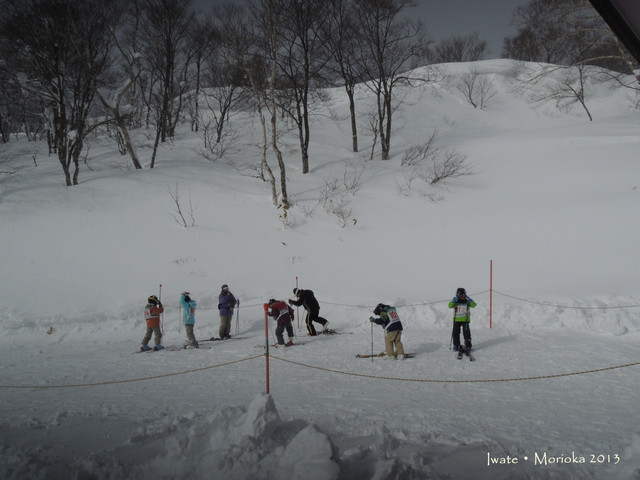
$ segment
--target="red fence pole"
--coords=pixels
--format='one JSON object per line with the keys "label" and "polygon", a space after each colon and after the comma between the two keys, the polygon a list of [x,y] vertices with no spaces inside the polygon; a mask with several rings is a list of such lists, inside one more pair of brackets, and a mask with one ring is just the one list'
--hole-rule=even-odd
{"label": "red fence pole", "polygon": [[269,304],[265,302],[264,306],[265,318],[265,345],[266,351],[265,349],[266,367],[266,394],[270,394],[269,371],[269,340],[268,317],[268,312]]}

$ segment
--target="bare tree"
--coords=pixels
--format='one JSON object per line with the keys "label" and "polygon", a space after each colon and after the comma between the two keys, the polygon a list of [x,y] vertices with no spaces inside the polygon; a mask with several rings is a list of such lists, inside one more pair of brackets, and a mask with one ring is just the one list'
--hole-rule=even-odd
{"label": "bare tree", "polygon": [[[576,66],[559,69],[552,67],[548,67],[542,70],[541,74],[539,70],[527,81],[532,85],[539,85],[536,89],[532,89],[531,98],[534,102],[542,103],[549,101],[555,102],[556,107],[564,111],[568,111],[574,104],[579,104],[585,111],[590,121],[594,120],[586,104],[585,84],[586,80],[589,76],[587,73],[592,70],[600,68],[580,64]],[[540,85],[544,79],[544,84]]]}
{"label": "bare tree", "polygon": [[497,93],[491,80],[487,75],[482,73],[476,68],[472,68],[469,72],[461,76],[457,81],[455,86],[465,97],[466,100],[475,108],[482,109],[486,106],[488,101]]}
{"label": "bare tree", "polygon": [[325,4],[328,9],[326,14],[327,20],[322,27],[323,42],[328,52],[330,60],[325,68],[330,72],[330,76],[339,78],[343,83],[349,102],[349,106],[352,140],[352,148],[354,152],[358,152],[358,134],[355,101],[356,86],[363,80],[363,75],[361,65],[357,60],[359,47],[358,41],[363,37],[357,33],[359,25],[353,5],[352,0],[330,0]]}
{"label": "bare tree", "polygon": [[[221,37],[225,43],[224,54],[225,61],[232,67],[241,73],[253,92],[255,100],[255,106],[262,130],[262,154],[261,165],[268,177],[271,186],[272,202],[286,213],[289,207],[286,179],[286,171],[283,156],[278,146],[278,138],[279,132],[277,118],[278,112],[276,94],[277,62],[279,47],[279,22],[282,11],[282,0],[254,0],[250,6],[249,15],[240,7],[231,5],[225,7],[219,17]],[[276,177],[267,160],[267,154],[270,148],[275,154],[280,172],[280,194],[278,194]],[[267,123],[267,115],[271,120]]]}
{"label": "bare tree", "polygon": [[281,200],[278,207],[284,209],[285,215],[290,206],[287,192],[286,175],[286,170],[282,153],[278,144],[278,137],[276,88],[278,57],[278,53],[280,49],[280,22],[283,6],[283,0],[259,0],[262,5],[263,14],[261,17],[266,19],[265,29],[268,51],[268,58],[271,63],[271,72],[268,84],[269,91],[268,95],[271,118],[271,146],[276,156],[280,172],[280,188]]}
{"label": "bare tree", "polygon": [[[24,129],[28,139],[31,139],[30,131],[32,130],[31,124],[37,131],[43,124],[41,112],[37,105],[37,98],[21,88],[19,77],[12,64],[12,58],[8,58],[0,63],[0,141],[3,143],[9,142],[11,134]],[[9,46],[0,46],[0,51],[8,51]],[[4,43],[1,38],[0,42]]]}
{"label": "bare tree", "polygon": [[478,31],[465,36],[455,36],[442,40],[436,44],[431,55],[430,60],[434,63],[465,62],[474,62],[482,59],[488,53],[488,46],[486,41],[480,39]]}
{"label": "bare tree", "polygon": [[107,66],[110,48],[109,21],[106,13],[112,6],[110,1],[52,0],[10,0],[5,3],[5,21],[2,34],[11,41],[14,48],[13,54],[20,57],[20,61],[13,64],[20,69],[23,77],[22,87],[38,97],[44,107],[44,113],[51,130],[51,138],[64,173],[66,186],[78,185],[80,158],[86,137],[91,128],[89,117],[94,105],[95,83]]}
{"label": "bare tree", "polygon": [[135,168],[143,169],[129,132],[134,105],[141,68],[138,48],[139,42],[139,28],[140,12],[139,5],[135,2],[129,2],[123,10],[116,9],[112,10],[112,17],[119,25],[112,27],[110,32],[115,48],[115,52],[111,70],[96,82],[96,95],[111,118],[125,151],[128,153]]}
{"label": "bare tree", "polygon": [[411,146],[404,153],[401,160],[401,166],[412,168],[404,178],[404,184],[400,186],[400,191],[405,192],[414,189],[414,181],[420,181],[430,185],[434,185],[447,179],[451,179],[469,175],[473,173],[471,168],[465,163],[468,156],[452,147],[444,147],[439,145],[437,130],[434,130],[424,143]]}
{"label": "bare tree", "polygon": [[309,144],[311,135],[310,126],[310,111],[321,98],[321,92],[318,88],[322,68],[326,62],[323,42],[320,32],[327,18],[325,12],[326,4],[325,0],[281,0],[283,6],[280,20],[279,37],[282,46],[277,57],[279,89],[279,95],[289,95],[280,105],[294,122],[297,127],[302,161],[302,174],[309,173]]}
{"label": "bare tree", "polygon": [[154,167],[159,142],[165,142],[168,137],[172,137],[181,112],[183,96],[189,84],[185,81],[190,59],[185,57],[187,52],[185,48],[188,32],[192,24],[193,16],[189,11],[191,0],[148,0],[143,5],[143,21],[141,25],[144,39],[145,81],[141,84],[146,90],[147,107],[154,116],[156,132],[150,168]]}
{"label": "bare tree", "polygon": [[383,160],[389,159],[391,149],[392,117],[394,112],[402,102],[395,91],[399,86],[416,84],[427,79],[411,75],[411,70],[418,66],[418,61],[426,59],[426,53],[429,43],[423,32],[422,24],[400,16],[401,11],[413,3],[409,0],[354,0],[357,17],[362,25],[359,30],[363,48],[359,61],[366,79],[366,85],[375,95],[377,102],[381,155]]}
{"label": "bare tree", "polygon": [[[266,63],[263,49],[258,47],[256,27],[251,17],[243,7],[235,5],[227,4],[217,15],[219,37],[225,45],[221,51],[226,64],[241,71],[251,90],[255,99],[255,109],[260,123],[262,136],[260,171],[259,178],[265,180],[265,171],[269,179],[273,204],[278,205],[278,196],[275,176],[267,161],[267,155],[269,147],[268,132],[265,110],[267,110],[266,103]],[[253,8],[259,8],[254,3]]]}
{"label": "bare tree", "polygon": [[[236,136],[233,132],[226,131],[230,117],[235,113],[241,112],[252,93],[246,80],[246,72],[235,62],[228,61],[233,55],[233,43],[224,39],[225,34],[223,25],[229,15],[239,14],[243,11],[230,4],[221,9],[215,9],[203,24],[201,33],[196,37],[201,39],[201,43],[206,44],[206,49],[197,48],[198,53],[194,58],[197,65],[196,86],[192,96],[192,130],[199,131],[200,125],[204,127],[203,137],[205,149],[213,154],[214,160],[222,155]],[[202,98],[206,104],[206,108],[201,111],[199,103]]]}
{"label": "bare tree", "polygon": [[[175,213],[172,215],[176,223],[186,228],[191,226],[195,226],[195,220],[194,213],[195,209],[192,202],[191,194],[189,191],[188,206],[183,206],[178,182],[176,182],[175,190],[172,190],[169,186],[168,192],[173,201],[175,209]],[[186,219],[188,215],[189,220]]]}
{"label": "bare tree", "polygon": [[189,96],[191,111],[191,130],[195,132],[199,132],[200,112],[200,106],[199,102],[202,89],[202,81],[206,71],[206,66],[215,55],[216,45],[216,32],[211,18],[206,18],[201,21],[194,16],[192,28],[187,32],[187,49],[191,52],[193,65],[195,70],[193,73],[193,94]]}
{"label": "bare tree", "polygon": [[515,9],[512,23],[518,28],[518,33],[514,36],[505,38],[503,50],[503,56],[519,60],[532,61],[555,64],[561,64],[566,61],[566,47],[569,40],[566,27],[566,19],[559,14],[557,0],[530,0],[528,3]]}
{"label": "bare tree", "polygon": [[[544,62],[542,68],[522,78],[531,87],[540,85],[541,81],[547,77],[546,85],[533,89],[532,97],[536,101],[555,100],[557,108],[566,109],[577,102],[582,106],[591,121],[592,117],[587,105],[587,96],[585,90],[586,79],[590,76],[599,75],[603,70],[594,66],[603,67],[625,73],[632,73],[636,65],[631,56],[618,41],[606,24],[587,0],[531,0],[528,4],[515,10],[515,20],[520,29],[514,38],[505,38],[505,52],[517,59]],[[630,87],[619,74],[615,75],[623,86]],[[523,46],[527,47],[526,53],[521,50]],[[640,81],[640,75],[636,74],[636,80]]]}
{"label": "bare tree", "polygon": [[[588,0],[532,0],[527,4],[515,9],[513,22],[519,28],[516,36],[504,38],[503,56],[520,60],[541,62],[567,66],[582,64],[595,65],[619,72],[631,74],[639,68],[637,63],[598,14]],[[640,83],[640,74],[635,73],[637,79]]]}

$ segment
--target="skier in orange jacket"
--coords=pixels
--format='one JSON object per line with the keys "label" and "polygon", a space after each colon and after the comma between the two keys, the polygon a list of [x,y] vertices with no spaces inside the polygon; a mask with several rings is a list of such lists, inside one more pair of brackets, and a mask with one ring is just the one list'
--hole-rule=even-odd
{"label": "skier in orange jacket", "polygon": [[153,334],[155,343],[154,350],[159,350],[165,347],[161,344],[162,338],[162,334],[160,326],[160,316],[164,310],[162,305],[157,296],[153,295],[148,297],[148,303],[145,308],[144,312],[147,326],[147,330],[142,342],[141,351],[146,351],[151,349],[148,344]]}

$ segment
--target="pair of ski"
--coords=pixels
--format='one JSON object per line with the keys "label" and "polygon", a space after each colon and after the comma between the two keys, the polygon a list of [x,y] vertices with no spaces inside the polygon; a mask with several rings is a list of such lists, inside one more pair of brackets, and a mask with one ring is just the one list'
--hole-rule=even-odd
{"label": "pair of ski", "polygon": [[208,339],[198,341],[201,343],[204,342],[209,342],[220,341],[229,340],[242,339],[247,337],[239,337],[236,336],[227,338],[212,337]]}
{"label": "pair of ski", "polygon": [[141,349],[132,353],[138,353],[148,353],[164,351],[164,350],[171,351],[179,351],[185,349],[185,346],[167,346],[160,349],[151,348],[147,350],[143,350]]}
{"label": "pair of ski", "polygon": [[[270,344],[270,348],[278,348],[282,347],[283,348],[287,348],[297,346],[305,345],[305,342],[297,342],[289,345],[285,344],[282,345],[277,343]],[[256,345],[255,348],[265,348],[264,344],[260,345]]]}
{"label": "pair of ski", "polygon": [[[211,339],[207,339],[198,341],[199,347],[191,348],[187,345],[174,345],[166,346],[160,349],[151,348],[147,350],[139,350],[132,353],[148,353],[161,351],[165,350],[170,351],[176,351],[196,349],[208,349],[212,347],[208,345],[206,346],[201,346],[202,343],[222,340],[218,338]],[[233,337],[236,338],[241,338],[239,337]]]}
{"label": "pair of ski", "polygon": [[304,345],[304,343],[281,344],[276,343],[271,345],[271,347],[275,348],[279,348],[281,347],[286,348],[295,346]]}
{"label": "pair of ski", "polygon": [[[380,357],[384,357],[386,356],[386,352],[381,352],[377,354],[356,354],[355,357],[358,358],[365,358]],[[406,354],[405,353],[405,358],[414,358],[416,354],[410,353]]]}

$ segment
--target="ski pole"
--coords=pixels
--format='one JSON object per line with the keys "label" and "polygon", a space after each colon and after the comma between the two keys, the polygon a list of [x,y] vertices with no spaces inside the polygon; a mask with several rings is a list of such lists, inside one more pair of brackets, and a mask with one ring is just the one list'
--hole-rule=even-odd
{"label": "ski pole", "polygon": [[371,322],[371,361],[373,362],[374,340],[373,339],[373,322]]}
{"label": "ski pole", "polygon": [[452,350],[453,340],[454,331],[455,327],[455,322],[456,314],[455,309],[454,307],[453,314],[453,321],[451,334],[450,341],[450,345],[449,350]]}
{"label": "ski pole", "polygon": [[[299,306],[296,306],[296,310],[297,322],[298,331],[300,331],[300,319],[299,310]],[[296,276],[296,289],[298,289],[298,276]]]}
{"label": "ski pole", "polygon": [[[160,320],[161,332],[163,336],[165,335],[164,322],[164,316],[162,312],[160,315]],[[159,302],[162,303],[161,297],[162,298],[161,294],[162,290],[162,284],[159,284]]]}
{"label": "ski pole", "polygon": [[235,333],[237,336],[239,333],[239,314],[240,302],[241,301],[237,300],[236,320],[236,324]]}

